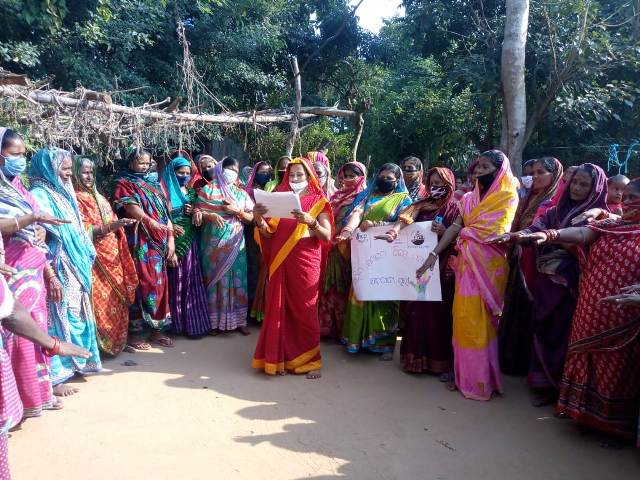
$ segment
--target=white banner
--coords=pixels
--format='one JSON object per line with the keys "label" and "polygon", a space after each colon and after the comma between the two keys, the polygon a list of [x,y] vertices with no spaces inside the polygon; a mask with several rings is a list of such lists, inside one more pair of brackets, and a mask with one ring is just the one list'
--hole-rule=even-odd
{"label": "white banner", "polygon": [[420,280],[416,280],[416,272],[437,244],[438,237],[431,229],[431,222],[420,222],[407,226],[401,230],[393,244],[373,237],[386,233],[391,228],[388,226],[370,228],[364,232],[356,229],[351,240],[352,279],[354,291],[357,299],[361,301],[389,301],[394,300],[417,301],[442,301],[438,261],[433,270],[428,270]]}

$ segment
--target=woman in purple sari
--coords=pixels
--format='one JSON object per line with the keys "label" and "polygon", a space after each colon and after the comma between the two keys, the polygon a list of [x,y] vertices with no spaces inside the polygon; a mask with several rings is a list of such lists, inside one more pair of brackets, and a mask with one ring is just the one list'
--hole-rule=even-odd
{"label": "woman in purple sari", "polygon": [[[535,296],[533,304],[532,325],[533,346],[528,376],[528,383],[534,394],[532,400],[533,406],[542,406],[555,402],[567,352],[572,317],[577,303],[577,290],[580,271],[577,259],[571,252],[559,245],[538,246],[533,285]],[[517,241],[524,235],[549,229],[562,229],[572,226],[572,219],[592,208],[600,208],[606,210],[607,188],[607,178],[605,172],[598,166],[587,163],[578,167],[573,174],[557,205],[549,209],[527,229],[500,237],[497,241]]]}

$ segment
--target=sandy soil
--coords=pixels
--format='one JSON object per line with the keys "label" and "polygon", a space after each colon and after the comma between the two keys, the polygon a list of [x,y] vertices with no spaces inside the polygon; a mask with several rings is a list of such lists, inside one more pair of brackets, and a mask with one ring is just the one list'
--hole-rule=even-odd
{"label": "sandy soil", "polygon": [[[570,421],[554,419],[550,408],[538,409],[529,406],[526,386],[522,379],[506,379],[506,396],[484,403],[465,400],[457,393],[447,392],[436,377],[407,375],[400,371],[397,361],[384,363],[367,354],[349,356],[338,345],[324,344],[324,378],[314,381],[294,376],[271,378],[250,369],[250,359],[257,334],[245,338],[236,334],[197,341],[177,340],[176,348],[121,356],[106,362],[103,374],[78,382],[81,393],[67,400],[65,410],[27,421],[10,439],[10,456],[14,480],[49,478],[74,480],[131,479],[293,479],[312,478],[465,480],[470,479],[640,479],[640,451],[631,447],[618,452],[600,448],[596,435],[581,436]],[[136,365],[123,365],[132,360]]]}

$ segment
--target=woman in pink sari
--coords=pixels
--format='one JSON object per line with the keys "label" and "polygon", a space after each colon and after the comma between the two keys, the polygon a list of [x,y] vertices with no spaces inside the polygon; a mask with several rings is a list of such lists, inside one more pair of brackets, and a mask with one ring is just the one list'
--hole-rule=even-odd
{"label": "woman in pink sari", "polygon": [[502,151],[493,150],[482,153],[475,169],[476,183],[474,190],[463,197],[460,203],[461,214],[446,231],[417,274],[418,278],[435,265],[439,255],[457,238],[458,255],[455,267],[455,294],[453,308],[453,329],[454,369],[456,386],[466,398],[477,400],[489,400],[494,392],[502,393],[498,354],[497,332],[504,301],[504,294],[508,277],[508,265],[505,246],[487,243],[492,239],[509,231],[518,205],[517,181],[511,172],[509,161]]}

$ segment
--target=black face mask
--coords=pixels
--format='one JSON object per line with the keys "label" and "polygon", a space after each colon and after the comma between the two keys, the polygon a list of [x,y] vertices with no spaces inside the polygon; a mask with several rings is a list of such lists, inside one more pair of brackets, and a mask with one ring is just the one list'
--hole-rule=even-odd
{"label": "black face mask", "polygon": [[211,181],[213,178],[214,168],[210,168],[202,171],[202,175],[207,181]]}
{"label": "black face mask", "polygon": [[477,177],[477,179],[480,185],[485,189],[489,188],[492,184],[495,178],[495,172],[491,172],[493,173],[488,173]]}
{"label": "black face mask", "polygon": [[377,178],[379,179],[376,179],[376,186],[378,190],[382,193],[389,193],[393,191],[396,187],[396,183],[398,183],[394,180],[382,179]]}
{"label": "black face mask", "polygon": [[271,180],[271,174],[269,173],[257,173],[255,176],[255,180],[257,184],[263,187]]}

